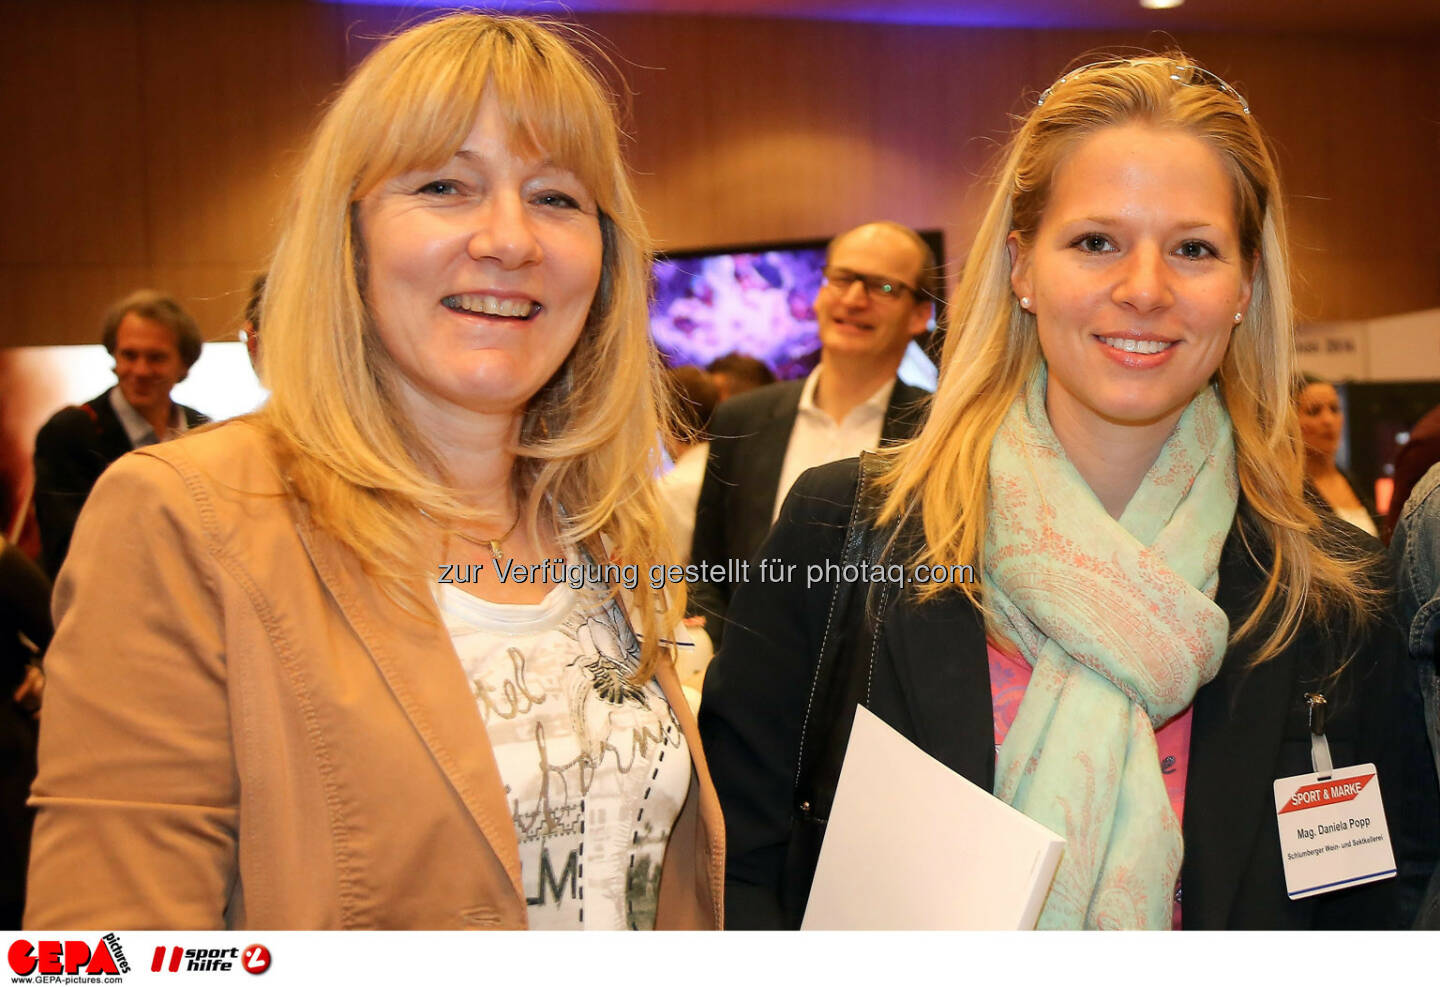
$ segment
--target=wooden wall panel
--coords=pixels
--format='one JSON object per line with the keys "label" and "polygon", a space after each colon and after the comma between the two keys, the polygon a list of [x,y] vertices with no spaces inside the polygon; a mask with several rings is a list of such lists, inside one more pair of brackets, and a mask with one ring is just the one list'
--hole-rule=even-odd
{"label": "wooden wall panel", "polygon": [[711,147],[687,150],[682,159],[691,165],[702,163],[710,178],[713,229],[707,238],[721,242],[822,236],[853,225],[849,217],[874,211],[876,160],[868,135],[884,88],[879,79],[862,70],[870,55],[849,24],[807,24],[803,32],[777,31],[772,23],[759,20],[720,20],[700,35],[707,73],[703,96],[712,120]]}
{"label": "wooden wall panel", "polygon": [[63,266],[95,264],[120,265],[143,263],[145,255],[144,168],[148,150],[142,122],[140,82],[141,63],[139,19],[134,2],[62,4],[60,11],[46,4],[9,4],[0,14],[0,114],[5,142],[0,188],[0,264]]}
{"label": "wooden wall panel", "polygon": [[1440,300],[1440,244],[1430,232],[1440,220],[1440,187],[1435,180],[1435,153],[1440,122],[1424,110],[1437,85],[1426,65],[1435,65],[1436,45],[1401,41],[1363,46],[1340,40],[1312,39],[1266,61],[1264,47],[1248,39],[1242,42],[1249,60],[1267,70],[1256,104],[1256,113],[1275,135],[1287,188],[1300,314],[1320,320],[1388,314],[1435,306]]}
{"label": "wooden wall panel", "polygon": [[145,263],[0,263],[0,310],[5,314],[0,328],[0,346],[35,346],[99,342],[103,316],[112,302],[136,288],[152,284],[150,267]]}
{"label": "wooden wall panel", "polygon": [[332,94],[344,72],[338,10],[330,5],[229,2],[200,4],[178,0],[150,0],[142,5],[142,80],[148,151],[146,177],[152,247],[151,281],[182,298],[211,338],[233,339],[252,277],[266,266],[290,192],[290,182],[322,102]]}
{"label": "wooden wall panel", "polygon": [[[0,300],[4,343],[89,342],[108,301],[139,283],[159,283],[183,296],[213,337],[230,337],[252,272],[265,263],[299,149],[321,103],[380,36],[417,16],[414,9],[255,0],[56,0],[45,5],[9,5],[0,37],[0,110],[10,145],[0,165]],[[946,231],[952,270],[957,267],[989,196],[983,182],[1017,114],[1076,56],[1095,48],[1166,43],[1141,33],[907,27],[689,16],[593,15],[583,23],[605,37],[634,94],[629,117],[637,189],[656,240],[671,249],[740,241],[824,236],[879,215]],[[1314,320],[1362,318],[1440,305],[1440,190],[1433,164],[1440,149],[1440,92],[1430,67],[1440,62],[1440,40],[1193,33],[1177,40],[1243,90],[1276,143],[1288,189],[1301,311]]]}
{"label": "wooden wall panel", "polygon": [[41,4],[9,5],[3,14],[7,29],[0,31],[0,117],[6,145],[0,159],[0,329],[0,343],[71,342],[70,327],[86,324],[96,327],[106,301],[141,277],[148,254],[144,192],[145,142],[141,122],[139,28],[133,3],[73,3],[60,12]]}
{"label": "wooden wall panel", "polygon": [[[665,217],[665,228],[659,246],[670,249],[706,242],[713,243],[715,197],[710,194],[714,178],[710,149],[716,147],[714,102],[705,91],[712,71],[705,58],[698,57],[707,32],[705,22],[691,17],[678,23],[672,18],[656,16],[609,17],[597,14],[585,22],[602,40],[609,60],[623,77],[622,123],[629,137],[627,150],[637,192],[655,235],[656,217]],[[676,44],[687,46],[687,55],[676,58]]]}
{"label": "wooden wall panel", "polygon": [[148,138],[147,199],[153,203],[154,262],[169,265],[219,263],[256,266],[267,252],[289,191],[288,184],[323,100],[329,96],[344,70],[336,9],[323,4],[289,5],[241,3],[197,4],[183,0],[153,0],[142,6],[144,112]]}

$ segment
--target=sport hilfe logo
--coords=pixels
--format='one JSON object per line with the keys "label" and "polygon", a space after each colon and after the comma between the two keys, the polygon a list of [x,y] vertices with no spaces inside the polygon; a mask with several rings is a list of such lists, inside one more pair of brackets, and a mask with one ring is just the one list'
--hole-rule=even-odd
{"label": "sport hilfe logo", "polygon": [[186,948],[179,946],[168,947],[170,952],[169,963],[165,962],[167,947],[161,944],[155,948],[152,958],[151,972],[178,972],[182,970],[182,960],[186,972],[224,972],[233,969],[234,963],[239,957],[239,949],[235,947],[223,948]]}
{"label": "sport hilfe logo", "polygon": [[74,976],[82,973],[87,976],[127,974],[130,969],[114,933],[110,933],[98,940],[93,948],[83,940],[41,940],[34,942],[24,939],[15,940],[8,949],[9,966],[19,976],[63,974]]}
{"label": "sport hilfe logo", "polygon": [[242,967],[251,974],[260,974],[269,969],[271,962],[270,952],[266,947],[260,944],[251,944],[242,953]]}
{"label": "sport hilfe logo", "polygon": [[264,973],[270,966],[270,952],[264,945],[250,944],[243,951],[236,947],[218,948],[188,948],[180,946],[157,946],[152,956],[151,972],[227,972],[233,970],[238,960],[240,968],[251,974]]}
{"label": "sport hilfe logo", "polygon": [[1338,804],[1354,800],[1375,776],[1374,772],[1367,774],[1333,779],[1322,783],[1306,785],[1299,788],[1278,812],[1282,813]]}

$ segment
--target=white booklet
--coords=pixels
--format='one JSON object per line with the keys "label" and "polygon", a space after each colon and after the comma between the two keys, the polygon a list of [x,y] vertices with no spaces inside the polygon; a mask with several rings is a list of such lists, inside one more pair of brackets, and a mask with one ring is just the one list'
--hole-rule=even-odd
{"label": "white booklet", "polygon": [[856,713],[802,928],[832,930],[1010,930],[1034,928],[1057,868],[1065,840],[935,760],[862,706]]}

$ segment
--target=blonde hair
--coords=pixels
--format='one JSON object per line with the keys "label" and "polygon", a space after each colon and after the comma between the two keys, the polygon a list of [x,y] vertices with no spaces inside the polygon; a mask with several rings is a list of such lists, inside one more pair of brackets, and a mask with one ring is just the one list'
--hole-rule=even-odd
{"label": "blonde hair", "polygon": [[[365,254],[356,205],[373,188],[400,173],[437,166],[451,158],[471,131],[484,95],[494,94],[515,143],[538,149],[579,178],[597,201],[604,250],[599,285],[577,343],[554,376],[531,399],[523,415],[512,485],[529,531],[538,532],[546,508],[562,541],[584,546],[596,561],[643,565],[672,556],[652,478],[659,464],[657,438],[667,411],[658,358],[648,336],[648,284],[651,247],[620,151],[619,128],[611,98],[595,72],[558,33],[561,27],[513,17],[461,13],[444,16],[398,34],[366,58],[325,113],[300,168],[288,217],[269,271],[264,300],[264,377],[272,395],[257,419],[271,434],[293,491],[306,502],[316,522],[355,552],[367,569],[403,604],[422,605],[404,585],[432,567],[422,537],[425,516],[450,527],[482,517],[445,483],[440,462],[397,401],[397,370],[376,332],[365,303]],[[651,676],[670,628],[684,609],[683,587],[663,593],[641,581],[632,594],[644,647],[638,678]]]}
{"label": "blonde hair", "polygon": [[[1343,557],[1316,543],[1320,521],[1303,496],[1303,455],[1292,398],[1293,319],[1285,225],[1278,174],[1268,144],[1238,94],[1178,51],[1166,54],[1090,64],[1063,77],[1021,123],[1004,156],[993,195],[951,301],[950,329],[942,352],[940,380],[926,424],[915,440],[889,458],[881,481],[885,496],[878,523],[918,519],[925,539],[915,562],[983,564],[990,448],[1003,417],[1042,358],[1034,317],[1013,296],[1007,238],[1013,231],[1023,247],[1033,242],[1057,167],[1079,143],[1103,128],[1135,123],[1182,130],[1209,143],[1232,181],[1242,256],[1253,259],[1253,290],[1247,314],[1235,331],[1215,378],[1233,422],[1239,483],[1265,545],[1248,548],[1269,567],[1268,581],[1255,609],[1231,637],[1252,634],[1277,606],[1275,625],[1257,649],[1256,662],[1267,660],[1289,643],[1305,617],[1339,607],[1361,623],[1374,597],[1359,560]],[[962,587],[975,604],[984,606],[981,584],[972,581]],[[942,587],[930,586],[921,590],[922,599],[935,595]]]}

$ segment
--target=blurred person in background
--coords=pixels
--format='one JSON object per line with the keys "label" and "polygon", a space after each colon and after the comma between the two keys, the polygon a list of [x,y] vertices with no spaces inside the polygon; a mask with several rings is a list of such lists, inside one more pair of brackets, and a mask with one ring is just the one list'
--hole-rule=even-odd
{"label": "blurred person in background", "polygon": [[242,330],[249,360],[257,375],[260,371],[260,335],[261,325],[260,320],[266,276],[262,273],[253,280],[245,309]]}
{"label": "blurred person in background", "polygon": [[723,638],[725,614],[735,587],[730,578],[735,563],[751,560],[771,527],[793,482],[808,468],[909,439],[921,422],[928,393],[896,377],[908,344],[926,331],[933,310],[932,299],[939,272],[932,249],[913,229],[891,221],[875,221],[837,235],[827,247],[824,277],[814,303],[821,345],[820,363],[806,378],[759,388],[720,404],[715,414],[709,458],[697,508],[691,558],[725,576],[694,585],[693,611],[706,617],[706,628],[717,643]]}
{"label": "blurred person in background", "polygon": [[[677,417],[677,431],[667,439],[668,451],[675,465],[659,481],[665,519],[672,536],[676,563],[688,563],[697,503],[708,457],[710,423],[719,399],[716,385],[710,374],[693,366],[686,365],[667,370],[667,379],[672,390]],[[713,656],[713,646],[706,631],[704,617],[691,615],[685,618],[694,642],[677,660],[677,670],[693,710],[698,711],[704,672]]]}
{"label": "blurred person in background", "polygon": [[[1398,518],[1389,547],[1390,558],[1396,569],[1398,611],[1402,630],[1406,633],[1409,652],[1419,676],[1427,729],[1436,766],[1440,772],[1440,465],[1434,465],[1419,479]],[[1436,869],[1416,923],[1417,928],[1440,930],[1440,868]]]}
{"label": "blurred person in background", "polygon": [[1440,406],[1431,409],[1418,420],[1410,431],[1409,439],[1396,455],[1392,495],[1385,519],[1387,537],[1393,532],[1398,524],[1406,502],[1420,480],[1436,462],[1440,462]]}
{"label": "blurred person in background", "polygon": [[711,376],[697,367],[687,365],[667,370],[667,379],[673,392],[678,429],[668,440],[668,450],[675,466],[660,478],[660,488],[667,522],[674,539],[676,562],[688,561],[698,499],[709,451],[709,426],[719,400],[719,392]]}
{"label": "blurred person in background", "polygon": [[4,694],[0,699],[0,928],[20,929],[25,897],[26,873],[34,812],[26,805],[36,768],[37,722],[45,681],[40,661],[53,633],[49,609],[51,584],[40,569],[13,544],[0,535],[0,673]]}
{"label": "blurred person in background", "polygon": [[718,399],[722,401],[757,388],[777,382],[774,374],[764,362],[754,357],[736,352],[732,352],[714,360],[705,369],[713,378],[718,390]]}
{"label": "blurred person in background", "polygon": [[1349,477],[1336,465],[1336,454],[1344,433],[1345,417],[1337,391],[1331,382],[1307,375],[1296,397],[1296,405],[1305,451],[1305,469],[1307,480],[1325,508],[1374,537],[1379,535],[1372,502],[1369,497],[1361,498]]}
{"label": "blurred person in background", "polygon": [[196,322],[173,297],[145,288],[120,299],[106,314],[101,341],[115,361],[116,386],[80,405],[64,408],[47,421],[36,436],[34,456],[34,504],[41,537],[43,566],[52,580],[66,557],[77,517],[99,477],[110,464],[129,451],[176,437],[208,420],[202,413],[171,401],[171,390],[185,378],[200,355],[203,342]]}
{"label": "blurred person in background", "polygon": [[667,544],[654,483],[666,396],[646,317],[650,245],[627,175],[610,93],[557,31],[521,18],[452,14],[403,32],[369,54],[325,113],[303,162],[262,298],[267,404],[252,416],[128,457],[101,478],[56,591],[57,633],[50,653],[27,924],[42,928],[716,928],[720,922],[723,821],[673,665],[685,591],[622,575],[664,558]]}

